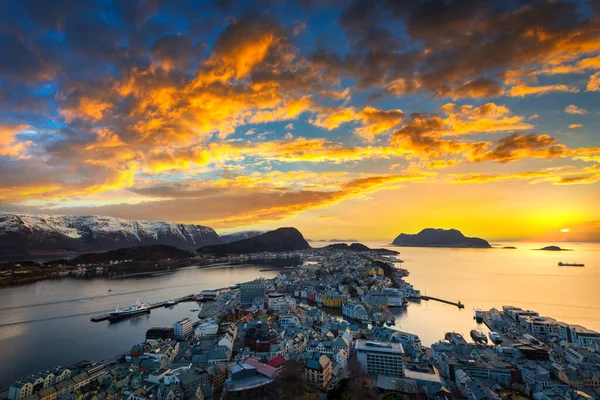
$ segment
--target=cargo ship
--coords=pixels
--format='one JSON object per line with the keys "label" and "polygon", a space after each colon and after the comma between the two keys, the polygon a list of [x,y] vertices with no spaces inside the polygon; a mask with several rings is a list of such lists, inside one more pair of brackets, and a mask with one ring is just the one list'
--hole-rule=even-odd
{"label": "cargo ship", "polygon": [[119,321],[120,320],[125,319],[144,314],[150,313],[151,307],[147,305],[142,302],[137,301],[137,302],[128,307],[123,308],[121,309],[117,306],[116,310],[109,313],[108,320],[111,322]]}
{"label": "cargo ship", "polygon": [[586,266],[582,263],[566,263],[560,262],[559,261],[558,266],[573,267],[583,267]]}

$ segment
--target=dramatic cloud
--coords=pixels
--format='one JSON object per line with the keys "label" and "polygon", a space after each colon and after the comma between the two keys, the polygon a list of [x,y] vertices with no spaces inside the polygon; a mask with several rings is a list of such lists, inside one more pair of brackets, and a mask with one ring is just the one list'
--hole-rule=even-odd
{"label": "dramatic cloud", "polygon": [[[147,1],[8,1],[0,18],[0,198],[2,210],[36,210],[116,215],[121,217],[209,223],[224,227],[280,220],[317,207],[335,207],[339,202],[422,182],[444,182],[451,172],[454,180],[509,182],[518,179],[549,184],[595,184],[600,156],[594,133],[596,110],[592,92],[600,90],[600,20],[590,3],[583,1],[403,0],[278,3],[227,2]],[[551,177],[552,171],[537,169],[538,163],[568,163],[579,165],[574,171]],[[560,112],[563,108],[567,113],[581,116],[581,123]],[[514,168],[492,174],[493,168]],[[563,132],[581,128],[576,134]]]}

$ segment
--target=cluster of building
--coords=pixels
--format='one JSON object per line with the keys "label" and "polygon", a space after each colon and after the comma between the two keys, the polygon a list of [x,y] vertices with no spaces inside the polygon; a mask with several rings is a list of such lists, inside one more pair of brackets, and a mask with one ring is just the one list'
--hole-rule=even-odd
{"label": "cluster of building", "polygon": [[300,268],[286,270],[272,280],[261,279],[241,284],[235,288],[204,293],[215,300],[204,303],[197,322],[187,318],[171,326],[148,329],[145,342],[134,346],[126,355],[104,363],[81,363],[76,366],[46,371],[15,382],[9,390],[9,400],[106,400],[116,398],[127,400],[175,400],[198,399],[279,398],[283,387],[279,379],[291,365],[297,368],[305,384],[322,394],[332,389],[343,379],[358,380],[374,393],[397,392],[408,398],[450,399],[458,397],[473,400],[506,398],[506,393],[530,396],[539,400],[600,398],[600,334],[576,325],[564,324],[531,311],[509,306],[484,312],[483,322],[502,337],[501,345],[469,343],[460,334],[452,333],[429,348],[424,347],[417,335],[390,328],[376,314],[385,315],[397,295],[403,298],[418,297],[419,293],[392,270],[382,273],[380,261],[348,251],[332,251],[317,254]]}

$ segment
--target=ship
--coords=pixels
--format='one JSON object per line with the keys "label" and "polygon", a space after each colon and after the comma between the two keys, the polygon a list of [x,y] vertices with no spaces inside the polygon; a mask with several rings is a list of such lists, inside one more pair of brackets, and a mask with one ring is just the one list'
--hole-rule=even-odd
{"label": "ship", "polygon": [[470,335],[474,342],[479,343],[487,343],[488,341],[488,337],[487,339],[486,335],[481,332],[474,329],[470,331]]}
{"label": "ship", "polygon": [[128,307],[123,308],[121,309],[117,306],[116,310],[109,313],[108,320],[111,322],[119,321],[120,320],[125,319],[144,314],[150,313],[150,306],[141,302],[137,301],[137,302]]}
{"label": "ship", "polygon": [[489,337],[492,341],[494,344],[498,344],[502,343],[502,339],[499,334],[493,331],[489,332]]}
{"label": "ship", "polygon": [[176,305],[177,303],[178,302],[172,299],[170,299],[165,302],[165,307],[172,307]]}
{"label": "ship", "polygon": [[201,302],[205,302],[206,300],[204,296],[200,294],[198,295],[193,295],[190,299],[190,301]]}
{"label": "ship", "polygon": [[478,324],[483,322],[483,311],[479,309],[476,309],[474,318]]}
{"label": "ship", "polygon": [[558,266],[573,267],[583,267],[586,266],[582,263],[566,263],[560,262],[559,261]]}
{"label": "ship", "polygon": [[449,341],[455,345],[466,345],[468,344],[464,338],[460,333],[453,332],[449,332],[445,334],[445,339]]}

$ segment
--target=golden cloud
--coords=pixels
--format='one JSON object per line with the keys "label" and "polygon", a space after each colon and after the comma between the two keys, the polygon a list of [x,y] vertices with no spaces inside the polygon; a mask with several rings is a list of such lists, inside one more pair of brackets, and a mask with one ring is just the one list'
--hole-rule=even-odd
{"label": "golden cloud", "polygon": [[524,84],[519,84],[510,88],[507,92],[509,96],[514,97],[522,97],[530,95],[541,95],[546,94],[552,92],[564,92],[575,93],[579,92],[579,89],[562,84],[547,85],[539,86],[531,86]]}

